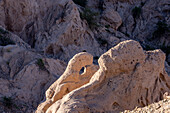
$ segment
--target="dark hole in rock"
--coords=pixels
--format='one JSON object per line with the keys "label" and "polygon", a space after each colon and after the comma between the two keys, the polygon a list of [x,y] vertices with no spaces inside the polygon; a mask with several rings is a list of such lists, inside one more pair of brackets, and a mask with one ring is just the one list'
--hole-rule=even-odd
{"label": "dark hole in rock", "polygon": [[82,67],[79,73],[81,75],[83,72],[84,74],[84,69],[86,68]]}

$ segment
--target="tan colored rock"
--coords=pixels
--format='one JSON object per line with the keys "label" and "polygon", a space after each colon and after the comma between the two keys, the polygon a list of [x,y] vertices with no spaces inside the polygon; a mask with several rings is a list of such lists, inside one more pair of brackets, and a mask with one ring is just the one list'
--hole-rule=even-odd
{"label": "tan colored rock", "polygon": [[[46,92],[46,101],[43,103],[39,105],[37,112],[45,112],[50,105],[51,105],[58,100],[62,98],[63,98],[63,96],[75,89],[82,86],[83,85],[89,82],[90,79],[93,74],[98,70],[98,66],[94,65],[93,62],[93,56],[90,54],[85,52],[81,52],[83,53],[76,54],[69,62],[65,72],[63,74],[54,84],[52,84]],[[81,74],[80,75],[80,71],[82,68],[83,67],[85,68],[83,73]]]}
{"label": "tan colored rock", "polygon": [[[72,91],[64,96],[60,99],[56,99],[55,103],[51,104],[47,107],[46,106],[47,112],[45,113],[75,113],[79,112],[83,113],[92,112],[118,112],[122,111],[126,109],[132,110],[137,106],[145,106],[152,103],[163,99],[163,94],[166,92],[170,92],[170,79],[165,71],[164,67],[165,55],[161,50],[148,51],[144,51],[138,42],[130,40],[119,43],[117,46],[116,46],[105,53],[99,58],[99,69],[92,77],[88,83]],[[47,93],[47,97],[51,97],[50,94],[52,93]],[[55,90],[58,90],[59,85],[57,85]],[[64,94],[61,90],[60,94]],[[37,110],[38,113],[40,112]]]}

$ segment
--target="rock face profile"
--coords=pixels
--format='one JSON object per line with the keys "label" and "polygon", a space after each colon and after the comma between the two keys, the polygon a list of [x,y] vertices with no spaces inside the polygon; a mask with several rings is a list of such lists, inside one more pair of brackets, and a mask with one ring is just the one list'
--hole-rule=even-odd
{"label": "rock face profile", "polygon": [[[99,68],[92,63],[92,56],[86,52],[80,53],[76,55],[70,60],[66,69],[62,76],[46,91],[46,101],[40,104],[37,109],[35,113],[44,113],[42,112],[51,113],[87,113],[91,112],[96,113],[102,112],[109,113],[114,113],[126,110],[131,110],[136,107],[143,107],[154,102],[156,102],[163,99],[164,92],[170,92],[170,79],[167,74],[164,67],[165,55],[161,50],[148,51],[144,51],[139,43],[135,41],[131,40],[127,40],[118,44],[118,45],[112,48],[102,55],[101,56],[98,61],[99,65]],[[85,71],[81,75],[80,71],[82,67],[85,67]]]}

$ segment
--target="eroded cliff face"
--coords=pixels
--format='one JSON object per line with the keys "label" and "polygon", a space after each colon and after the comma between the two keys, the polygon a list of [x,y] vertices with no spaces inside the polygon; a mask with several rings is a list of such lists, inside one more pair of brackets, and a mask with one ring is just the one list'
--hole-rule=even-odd
{"label": "eroded cliff face", "polygon": [[[81,53],[74,56],[70,61],[64,74],[47,90],[46,95],[46,101],[39,105],[36,112],[39,113],[43,112],[50,113],[52,112],[57,113],[70,113],[79,112],[83,113],[92,112],[118,112],[129,109],[130,110],[134,109],[137,106],[143,107],[154,102],[156,102],[163,99],[163,94],[166,92],[170,92],[170,79],[167,74],[164,67],[165,55],[161,50],[148,51],[144,51],[138,42],[130,40],[119,43],[117,46],[112,48],[107,52],[102,55],[99,59],[99,69],[94,71],[90,70],[92,73],[87,74],[87,80],[85,83],[83,78],[81,79],[83,76],[79,74],[80,69],[86,65],[90,65],[91,67],[90,59],[89,61],[90,55],[87,53]],[[87,67],[87,72],[85,71],[85,75],[88,71]],[[86,61],[86,64],[82,63]],[[77,64],[81,64],[78,67]]]}

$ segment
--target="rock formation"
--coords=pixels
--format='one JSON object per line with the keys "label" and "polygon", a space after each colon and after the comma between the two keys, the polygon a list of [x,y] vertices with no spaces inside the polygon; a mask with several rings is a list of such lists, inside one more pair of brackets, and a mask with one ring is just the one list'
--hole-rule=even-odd
{"label": "rock formation", "polygon": [[101,56],[98,61],[99,63],[99,68],[95,74],[96,68],[93,68],[91,73],[87,74],[88,79],[85,81],[80,79],[81,75],[78,74],[81,68],[87,65],[92,65],[91,56],[87,53],[82,53],[75,55],[68,65],[66,70],[62,76],[47,90],[46,95],[46,101],[41,104],[38,108],[36,112],[41,113],[46,111],[46,113],[75,113],[79,112],[83,113],[92,112],[119,112],[127,109],[131,110],[138,106],[142,107],[162,99],[165,92],[170,92],[170,79],[167,74],[164,67],[165,55],[161,50],[148,51],[144,51],[138,42],[130,40],[119,43],[117,46],[112,48]]}
{"label": "rock formation", "polygon": [[[138,41],[145,50],[152,50],[160,48],[166,55],[165,70],[170,75],[170,46],[169,27],[170,23],[169,14],[169,0],[78,0],[81,2],[76,2],[77,0],[0,0],[0,112],[21,112],[32,113],[43,100],[45,92],[50,85],[52,87],[47,92],[47,100],[50,104],[42,103],[38,110],[45,109],[52,109],[48,108],[65,97],[64,95],[87,84],[96,71],[99,73],[99,70],[107,68],[108,63],[104,64],[99,59],[100,69],[97,69],[98,59],[101,55],[119,43],[123,41],[132,39]],[[76,54],[81,52],[88,52],[79,54],[82,58],[86,56],[89,62],[85,61],[84,65],[86,65],[84,74],[81,73],[80,68],[77,70],[75,76],[81,76],[73,86],[69,88],[68,85],[64,81],[69,79],[72,74],[72,67],[63,74],[66,78],[57,80],[64,71],[68,62]],[[162,54],[157,50],[153,52],[143,52],[146,60],[139,62],[144,67],[140,70],[145,70],[145,61],[149,61],[151,54]],[[139,75],[144,72],[144,78],[146,74],[158,76],[158,74],[151,74],[147,71],[154,71],[150,68],[153,67],[158,73],[158,68],[148,63],[149,67],[146,72],[142,71]],[[6,101],[11,99],[12,108],[6,107]],[[124,66],[117,70],[124,73]],[[153,81],[157,79],[159,85],[159,79],[153,78]],[[163,68],[163,62],[159,69]],[[134,71],[127,69],[129,73]],[[155,101],[152,101],[148,99],[148,103]],[[122,58],[124,63],[127,60]],[[153,64],[157,62],[154,59]],[[64,92],[61,95],[60,90]],[[92,56],[94,58],[92,64]],[[83,77],[88,75],[86,79]],[[142,103],[141,99],[138,103]],[[103,72],[105,76],[108,75]],[[81,79],[85,80],[83,83]],[[147,87],[149,92],[151,90]],[[90,101],[86,103],[89,105]],[[17,110],[16,104],[19,109]],[[91,25],[95,25],[92,28]],[[101,57],[100,59],[106,59]],[[51,85],[55,81],[55,82],[52,86]],[[75,59],[80,59],[76,57]]]}

